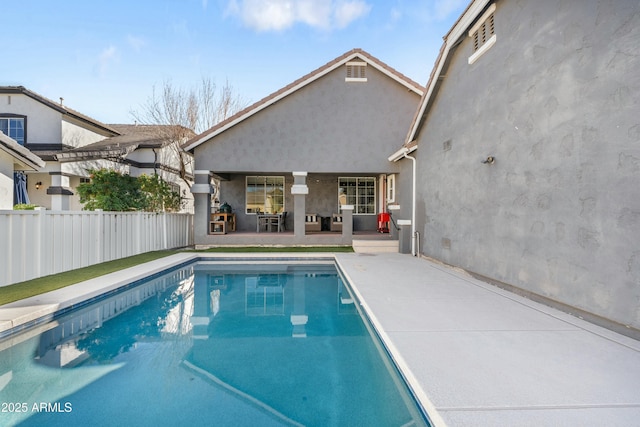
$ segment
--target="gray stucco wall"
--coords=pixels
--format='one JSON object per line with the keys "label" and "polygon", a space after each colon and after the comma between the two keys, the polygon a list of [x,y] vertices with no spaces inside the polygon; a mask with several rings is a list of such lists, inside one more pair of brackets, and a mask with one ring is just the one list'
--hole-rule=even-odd
{"label": "gray stucco wall", "polygon": [[370,66],[367,69],[367,83],[345,82],[345,67],[340,67],[253,116],[218,136],[212,141],[203,144],[195,149],[196,169],[209,170],[219,173],[238,171],[272,173],[299,171],[330,173],[350,172],[359,173],[372,173],[393,172],[396,166],[387,161],[387,156],[402,143],[419,101],[419,96]]}
{"label": "gray stucco wall", "polygon": [[[629,326],[640,329],[640,71],[640,4],[637,0],[595,1],[502,1],[498,1],[495,19],[497,43],[472,65],[466,63],[473,49],[468,37],[456,48],[437,97],[418,139],[418,229],[423,236],[422,252],[446,262]],[[493,166],[480,163],[488,155],[497,158]],[[403,205],[410,200],[407,185],[403,185]],[[410,161],[402,160],[405,177],[410,171]],[[443,147],[446,141],[452,142],[449,151]]]}

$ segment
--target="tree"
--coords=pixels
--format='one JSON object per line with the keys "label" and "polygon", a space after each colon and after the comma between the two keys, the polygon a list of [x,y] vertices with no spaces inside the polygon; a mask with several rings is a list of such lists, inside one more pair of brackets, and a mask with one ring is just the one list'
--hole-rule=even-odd
{"label": "tree", "polygon": [[215,83],[210,78],[203,78],[198,89],[185,89],[175,86],[169,81],[164,82],[161,92],[157,93],[155,87],[150,98],[141,107],[140,111],[131,111],[132,116],[138,123],[150,125],[161,125],[156,127],[160,137],[167,141],[164,161],[175,166],[179,171],[180,177],[187,185],[191,185],[190,177],[192,173],[193,165],[191,155],[183,151],[181,145],[197,133],[201,133],[245,107],[246,102],[236,94],[233,88],[228,82],[219,90]]}
{"label": "tree", "polygon": [[84,204],[84,210],[90,210],[101,209],[107,211],[118,211],[143,210],[145,203],[145,197],[140,188],[140,185],[136,178],[130,176],[110,169],[89,170],[91,181],[88,183],[83,183],[78,186],[77,190],[80,196],[80,202]]}
{"label": "tree", "polygon": [[107,211],[128,211],[135,210],[157,212],[179,210],[181,201],[180,194],[172,189],[162,178],[157,175],[149,176],[143,175],[138,178],[109,169],[89,170],[91,179],[90,183],[83,183],[78,186],[77,190],[80,196],[80,202],[84,204],[84,210],[90,210],[101,209]]}
{"label": "tree", "polygon": [[181,198],[179,192],[173,191],[168,183],[162,179],[159,175],[155,174],[153,175],[142,175],[137,178],[142,191],[146,197],[146,201],[144,210],[153,212],[172,211],[179,211],[181,206]]}

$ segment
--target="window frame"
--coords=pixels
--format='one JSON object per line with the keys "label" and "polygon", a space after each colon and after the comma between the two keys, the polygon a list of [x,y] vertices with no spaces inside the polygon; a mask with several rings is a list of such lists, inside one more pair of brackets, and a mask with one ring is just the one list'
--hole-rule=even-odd
{"label": "window frame", "polygon": [[[0,120],[7,120],[7,130],[10,131],[6,135],[13,139],[17,142],[22,146],[26,146],[27,142],[27,133],[26,128],[27,120],[26,116],[6,113],[0,115]],[[22,121],[22,136],[21,140],[10,135],[11,125],[11,121],[15,121]]]}
{"label": "window frame", "polygon": [[[272,175],[249,175],[245,177],[245,214],[250,215],[258,214],[258,210],[262,213],[281,213],[285,211],[285,177]],[[271,202],[272,207],[270,212],[266,212],[269,197],[274,197],[268,195],[269,191],[277,190],[279,187],[281,191],[281,195],[276,197],[282,201]],[[250,180],[255,180],[251,185],[255,187],[256,191],[251,193],[249,192],[250,186]],[[261,202],[258,197],[260,192],[262,192]],[[275,180],[281,180],[281,183],[274,183]],[[250,208],[250,204],[255,207]]]}
{"label": "window frame", "polygon": [[[368,176],[357,177],[349,176],[338,177],[337,183],[338,187],[338,212],[341,213],[343,204],[354,206],[353,215],[376,215],[377,199],[377,178]],[[346,196],[346,203],[341,203],[341,188]],[[350,186],[342,185],[346,180],[353,181],[356,185]],[[355,190],[355,194],[349,194],[349,191],[345,191],[344,189],[352,186]],[[366,183],[371,182],[373,186],[360,185]],[[360,194],[364,191],[369,194]]]}

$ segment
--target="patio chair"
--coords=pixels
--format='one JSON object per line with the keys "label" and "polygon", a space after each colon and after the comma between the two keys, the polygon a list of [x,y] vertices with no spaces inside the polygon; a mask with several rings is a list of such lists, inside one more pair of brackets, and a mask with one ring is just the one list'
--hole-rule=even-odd
{"label": "patio chair", "polygon": [[310,232],[321,231],[321,218],[317,213],[315,214],[311,214],[307,213],[305,217],[305,232]]}
{"label": "patio chair", "polygon": [[333,232],[342,232],[342,214],[333,214],[331,218],[331,222],[330,229]]}

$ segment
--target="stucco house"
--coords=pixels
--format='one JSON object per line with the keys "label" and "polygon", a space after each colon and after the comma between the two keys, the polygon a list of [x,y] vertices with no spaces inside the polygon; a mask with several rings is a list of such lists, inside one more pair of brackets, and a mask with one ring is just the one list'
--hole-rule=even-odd
{"label": "stucco house", "polygon": [[[400,166],[397,193],[401,217],[414,216],[415,251],[462,268],[531,297],[566,306],[568,310],[625,330],[640,329],[640,96],[640,3],[634,1],[601,2],[577,0],[557,2],[473,0],[447,35],[404,144],[388,158]],[[410,178],[414,167],[417,176],[414,186]]]}
{"label": "stucco house", "polygon": [[45,165],[44,161],[14,140],[0,131],[0,210],[9,210],[13,209],[14,203],[14,171],[40,171]]}
{"label": "stucco house", "polygon": [[[27,172],[27,188],[31,203],[53,210],[82,210],[82,205],[74,188],[89,179],[87,170],[105,167],[134,175],[157,173],[170,183],[187,198],[191,199],[187,184],[180,178],[181,172],[176,160],[177,153],[169,144],[163,126],[105,124],[65,106],[62,99],[57,103],[21,86],[0,86],[0,126],[21,145],[46,161],[46,167],[40,171]],[[183,135],[185,141],[194,133],[185,129]]]}
{"label": "stucco house", "polygon": [[[223,121],[185,144],[183,148],[195,155],[195,241],[198,246],[227,244],[350,244],[348,233],[330,232],[329,222],[344,213],[354,220],[344,222],[356,232],[377,230],[377,214],[387,211],[399,165],[388,161],[386,156],[404,139],[423,92],[423,87],[363,50],[353,49]],[[216,228],[211,226],[212,198],[233,208],[235,231],[216,235]],[[283,214],[284,225],[272,233],[260,233],[259,213]]]}

